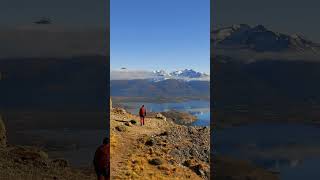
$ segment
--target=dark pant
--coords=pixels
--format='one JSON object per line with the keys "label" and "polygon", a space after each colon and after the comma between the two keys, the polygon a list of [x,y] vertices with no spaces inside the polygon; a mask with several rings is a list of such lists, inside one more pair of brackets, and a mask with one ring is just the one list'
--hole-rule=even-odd
{"label": "dark pant", "polygon": [[104,170],[96,168],[95,169],[95,170],[97,177],[98,180],[110,180],[110,174],[108,169],[102,169]]}
{"label": "dark pant", "polygon": [[145,117],[144,116],[140,116],[140,124],[143,125],[144,125],[144,119]]}

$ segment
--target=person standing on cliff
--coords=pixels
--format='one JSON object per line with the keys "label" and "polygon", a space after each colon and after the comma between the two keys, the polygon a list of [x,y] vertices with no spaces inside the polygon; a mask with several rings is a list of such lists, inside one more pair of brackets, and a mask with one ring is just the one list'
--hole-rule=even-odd
{"label": "person standing on cliff", "polygon": [[110,151],[109,140],[108,138],[104,138],[103,143],[102,145],[98,147],[95,153],[93,162],[95,171],[97,176],[97,179],[100,180],[110,180]]}
{"label": "person standing on cliff", "polygon": [[146,114],[146,107],[145,109],[144,105],[142,105],[139,111],[140,121],[141,126],[144,125],[144,121]]}

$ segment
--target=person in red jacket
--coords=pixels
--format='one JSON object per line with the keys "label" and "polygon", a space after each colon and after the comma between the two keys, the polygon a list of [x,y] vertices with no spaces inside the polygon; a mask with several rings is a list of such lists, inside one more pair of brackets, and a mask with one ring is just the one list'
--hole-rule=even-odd
{"label": "person in red jacket", "polygon": [[95,170],[98,180],[109,180],[110,178],[110,151],[109,140],[108,138],[104,138],[103,143],[102,145],[98,147],[95,153],[93,162]]}
{"label": "person in red jacket", "polygon": [[144,106],[145,105],[142,105],[139,111],[140,121],[141,126],[144,125],[144,121],[146,114],[146,110]]}

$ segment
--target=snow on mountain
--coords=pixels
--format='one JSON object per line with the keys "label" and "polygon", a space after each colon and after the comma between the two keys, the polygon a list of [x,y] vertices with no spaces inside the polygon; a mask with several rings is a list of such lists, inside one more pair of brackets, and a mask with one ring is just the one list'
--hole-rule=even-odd
{"label": "snow on mountain", "polygon": [[182,70],[171,72],[170,75],[174,77],[189,78],[202,78],[208,76],[207,74],[199,72],[197,72],[191,69],[184,69],[186,70]]}
{"label": "snow on mountain", "polygon": [[158,76],[161,76],[166,77],[171,75],[166,72],[167,71],[161,70],[157,70],[152,72],[154,73],[154,74]]}
{"label": "snow on mountain", "polygon": [[143,71],[131,70],[125,69],[127,70],[112,70],[110,75],[110,79],[113,80],[123,80],[144,79],[148,79],[154,81],[162,81],[168,79],[177,79],[187,81],[197,80],[200,81],[209,81],[210,79],[210,75],[192,70],[192,69],[179,70],[175,71],[169,73],[163,70],[149,71]]}

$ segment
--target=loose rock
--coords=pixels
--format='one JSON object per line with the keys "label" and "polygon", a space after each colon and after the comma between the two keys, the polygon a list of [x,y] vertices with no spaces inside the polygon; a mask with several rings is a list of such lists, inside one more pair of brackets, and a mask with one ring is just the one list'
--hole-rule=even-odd
{"label": "loose rock", "polygon": [[123,123],[127,126],[131,126],[132,125],[128,122]]}
{"label": "loose rock", "polygon": [[163,163],[161,159],[157,158],[156,158],[149,160],[149,163],[153,165],[161,165]]}
{"label": "loose rock", "polygon": [[130,120],[130,123],[134,125],[138,124],[137,123],[137,121],[135,120]]}
{"label": "loose rock", "polygon": [[121,132],[125,132],[127,130],[126,126],[122,125],[115,127],[116,129],[117,130]]}
{"label": "loose rock", "polygon": [[162,113],[157,113],[156,116],[157,119],[161,119],[165,121],[166,121],[166,117],[161,114]]}
{"label": "loose rock", "polygon": [[156,144],[156,141],[153,139],[148,139],[145,144],[145,145],[152,146]]}

